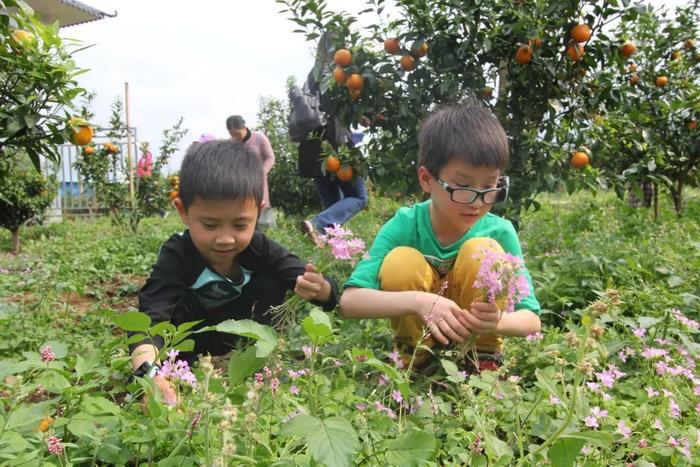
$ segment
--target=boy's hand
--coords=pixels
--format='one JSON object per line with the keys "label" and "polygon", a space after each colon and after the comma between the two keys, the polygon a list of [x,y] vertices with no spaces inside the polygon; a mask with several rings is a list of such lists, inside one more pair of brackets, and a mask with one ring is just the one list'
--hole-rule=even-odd
{"label": "boy's hand", "polygon": [[483,302],[473,302],[469,310],[464,315],[467,321],[467,325],[475,334],[492,334],[496,333],[498,325],[500,321],[502,313],[496,304]]}
{"label": "boy's hand", "polygon": [[331,291],[330,285],[323,275],[316,272],[315,266],[310,263],[306,265],[304,274],[297,277],[296,284],[294,291],[299,297],[305,300],[317,300],[322,302],[326,302],[330,299]]}
{"label": "boy's hand", "polygon": [[435,339],[444,345],[448,345],[450,341],[457,342],[463,342],[465,338],[469,337],[471,333],[465,318],[466,313],[453,301],[447,298],[432,293],[428,293],[427,299],[423,304],[419,313],[421,315],[428,326],[431,334]]}
{"label": "boy's hand", "polygon": [[160,391],[164,398],[165,403],[171,406],[175,406],[179,403],[179,399],[174,387],[167,379],[160,375],[156,375],[153,377],[153,381],[158,389]]}

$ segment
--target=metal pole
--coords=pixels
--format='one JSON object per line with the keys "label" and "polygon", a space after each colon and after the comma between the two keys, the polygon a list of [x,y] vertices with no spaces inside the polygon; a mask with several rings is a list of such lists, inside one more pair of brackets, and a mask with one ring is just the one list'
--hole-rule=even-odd
{"label": "metal pole", "polygon": [[129,88],[129,83],[125,81],[125,112],[126,116],[127,138],[127,153],[128,165],[127,163],[129,178],[129,189],[131,204],[133,209],[135,203],[134,186],[134,170],[135,164],[132,164],[132,138],[130,128],[131,128],[130,119]]}

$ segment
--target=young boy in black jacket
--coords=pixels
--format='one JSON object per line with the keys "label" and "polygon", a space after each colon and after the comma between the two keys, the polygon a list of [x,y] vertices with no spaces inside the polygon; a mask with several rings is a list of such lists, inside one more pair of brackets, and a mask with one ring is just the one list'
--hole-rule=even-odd
{"label": "young boy in black jacket", "polygon": [[[302,298],[330,310],[337,306],[338,290],[335,281],[316,272],[313,265],[307,264],[255,228],[263,196],[263,170],[260,160],[243,145],[236,142],[219,140],[195,144],[189,148],[181,166],[178,198],[174,199],[174,205],[188,229],[171,237],[161,248],[158,259],[149,278],[139,293],[139,309],[150,316],[154,323],[168,321],[176,326],[188,322],[204,320],[194,329],[217,324],[227,319],[251,319],[264,324],[270,324],[269,308],[283,303],[286,292],[291,289]],[[175,403],[175,393],[170,383],[154,371],[163,339],[146,339],[131,346],[132,368],[137,376],[152,376],[168,402]],[[238,336],[212,331],[192,334],[195,344],[193,352],[180,354],[184,358],[190,359],[202,354],[222,355],[229,351]]]}

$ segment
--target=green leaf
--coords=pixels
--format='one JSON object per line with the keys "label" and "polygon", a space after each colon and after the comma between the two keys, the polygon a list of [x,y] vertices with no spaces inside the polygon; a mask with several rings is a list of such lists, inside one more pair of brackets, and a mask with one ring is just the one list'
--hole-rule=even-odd
{"label": "green leaf", "polygon": [[86,359],[80,355],[76,356],[75,372],[78,379],[80,378],[89,372],[99,367],[100,365],[100,356],[99,351],[93,351],[88,354]]}
{"label": "green leaf", "polygon": [[229,381],[232,387],[234,387],[241,383],[244,379],[251,375],[264,366],[266,358],[260,358],[256,356],[256,350],[254,346],[249,346],[242,352],[233,352],[231,355],[228,368],[229,372]]}
{"label": "green leaf", "polygon": [[497,437],[490,434],[486,434],[485,440],[486,438],[487,448],[493,452],[495,458],[499,460],[506,458],[512,458],[513,452],[511,448],[503,441]]}
{"label": "green leaf", "polygon": [[85,412],[92,415],[118,415],[121,410],[116,404],[103,397],[85,396],[82,402],[82,407]]}
{"label": "green leaf", "polygon": [[47,391],[54,393],[61,393],[65,389],[72,386],[68,379],[61,374],[55,371],[47,370],[36,379],[36,383],[43,385]]}
{"label": "green leaf", "polygon": [[538,369],[535,372],[535,374],[537,381],[536,385],[545,391],[561,400],[562,400],[561,396],[552,382],[554,376],[550,374],[545,374],[544,370]]}
{"label": "green leaf", "polygon": [[53,340],[49,340],[44,343],[41,347],[42,349],[47,346],[51,346],[52,351],[57,359],[61,359],[65,357],[68,353],[68,347],[65,343],[58,341]]}
{"label": "green leaf", "polygon": [[389,465],[399,465],[409,467],[424,465],[435,461],[438,446],[437,441],[433,436],[423,431],[416,430],[409,432],[403,434],[397,438],[388,442],[387,447],[386,459]]}
{"label": "green leaf", "polygon": [[147,331],[151,324],[151,318],[147,315],[141,312],[135,311],[132,311],[119,315],[114,318],[115,323],[121,328],[126,331]]}
{"label": "green leaf", "polygon": [[243,320],[236,320],[232,319],[221,322],[216,326],[216,330],[220,332],[225,332],[251,338],[257,341],[255,345],[257,351],[256,356],[260,358],[267,358],[277,345],[277,335],[274,329],[268,326],[261,324],[249,319]]}
{"label": "green leaf", "polygon": [[605,448],[611,445],[613,441],[612,435],[608,433],[599,431],[586,431],[584,432],[570,433],[562,436],[562,438],[569,438],[583,440],[600,447]]}
{"label": "green leaf", "polygon": [[548,449],[548,456],[551,462],[552,467],[569,467],[573,466],[575,461],[586,442],[585,440],[573,438],[560,438]]}
{"label": "green leaf", "polygon": [[15,305],[11,303],[0,301],[0,320],[11,318],[19,311],[19,308]]}
{"label": "green leaf", "polygon": [[359,440],[357,434],[349,421],[343,417],[338,416],[321,420],[310,415],[299,415],[283,426],[281,431],[283,435],[297,435],[305,438],[314,460],[332,467],[339,467],[351,465],[352,456],[359,447]]}
{"label": "green leaf", "polygon": [[49,415],[50,411],[48,404],[45,402],[43,403],[28,405],[24,405],[12,411],[9,416],[5,428],[7,430],[17,429],[19,431],[30,431],[34,429],[42,418]]}
{"label": "green leaf", "polygon": [[70,432],[78,438],[87,440],[87,441],[96,439],[97,435],[98,427],[92,416],[81,412],[80,412],[70,420],[67,427]]}
{"label": "green leaf", "polygon": [[667,282],[670,288],[674,288],[679,286],[679,285],[683,284],[684,280],[681,276],[673,275],[667,279]]}
{"label": "green leaf", "polygon": [[329,341],[333,331],[332,325],[329,316],[318,308],[316,306],[303,321],[302,326],[314,344],[318,346],[322,345]]}

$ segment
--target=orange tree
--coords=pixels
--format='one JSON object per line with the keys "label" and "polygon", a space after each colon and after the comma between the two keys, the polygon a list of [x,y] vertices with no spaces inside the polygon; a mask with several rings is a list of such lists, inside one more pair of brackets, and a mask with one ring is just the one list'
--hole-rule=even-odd
{"label": "orange tree", "polygon": [[33,16],[31,9],[23,2],[18,0],[0,0],[0,157],[7,157],[20,151],[28,155],[38,169],[40,155],[55,161],[59,160],[58,146],[68,140],[72,132],[66,122],[69,116],[64,109],[70,108],[74,99],[85,91],[76,84],[75,77],[82,72],[75,64],[58,35],[58,25],[45,26]]}
{"label": "orange tree", "polygon": [[[314,71],[322,80],[322,91],[327,92],[335,111],[347,125],[366,116],[371,123],[368,147],[374,180],[381,189],[398,192],[417,188],[415,181],[416,137],[419,122],[434,106],[458,102],[468,98],[480,100],[494,111],[510,136],[511,164],[508,170],[514,183],[510,205],[512,216],[522,207],[537,206],[533,198],[537,192],[554,190],[566,183],[571,190],[586,185],[594,187],[602,183],[596,169],[574,170],[569,163],[572,153],[579,151],[591,152],[580,122],[587,117],[580,110],[591,106],[591,100],[600,90],[593,74],[607,67],[618,48],[617,38],[607,35],[604,26],[618,19],[634,20],[639,13],[626,2],[555,0],[547,2],[502,0],[486,2],[454,2],[446,0],[397,0],[394,21],[386,17],[382,0],[355,16],[329,11],[324,1],[309,0],[277,0],[310,41],[326,32],[331,42]],[[349,65],[338,64],[333,54],[343,47],[352,56]],[[354,74],[361,75],[362,81],[348,79]],[[590,153],[591,165],[595,165],[596,155]],[[359,28],[358,21],[371,24]]]}
{"label": "orange tree", "polygon": [[668,190],[677,214],[681,215],[683,208],[683,191],[686,186],[698,183],[698,169],[700,165],[700,133],[697,122],[700,118],[700,50],[696,45],[700,16],[697,6],[689,6],[678,9],[670,19],[665,11],[656,11],[650,8],[639,16],[638,22],[621,22],[616,35],[627,43],[635,44],[635,52],[627,57],[622,48],[614,63],[617,64],[598,76],[601,84],[608,92],[599,94],[594,106],[608,110],[595,116],[588,137],[596,141],[600,167],[610,174],[605,178],[616,182],[619,193],[626,182],[635,185],[639,180],[651,180]]}

